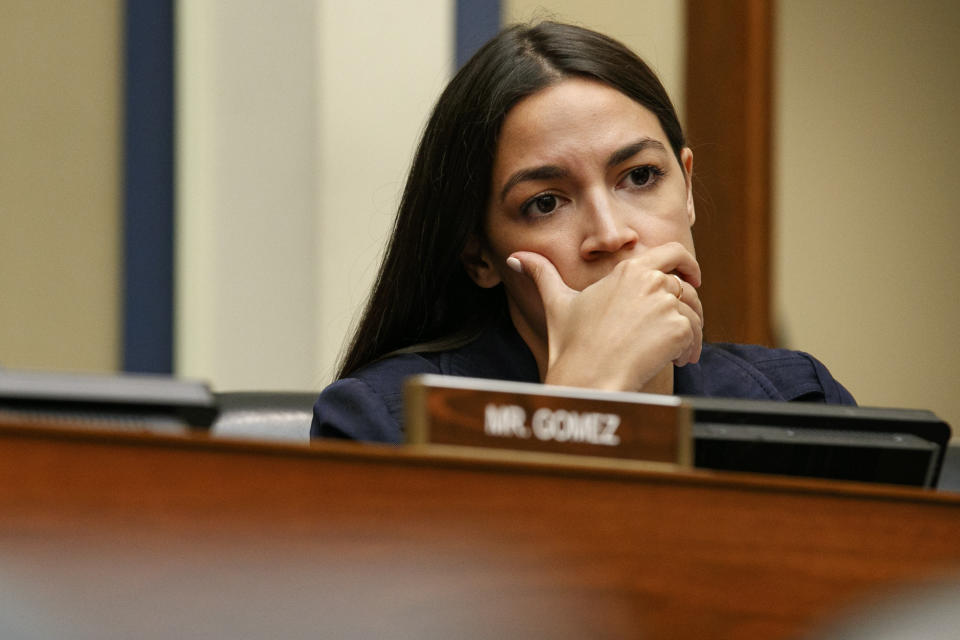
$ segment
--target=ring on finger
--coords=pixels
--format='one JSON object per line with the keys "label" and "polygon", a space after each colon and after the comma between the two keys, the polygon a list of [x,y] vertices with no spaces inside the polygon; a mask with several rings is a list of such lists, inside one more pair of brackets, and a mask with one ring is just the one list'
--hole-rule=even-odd
{"label": "ring on finger", "polygon": [[679,289],[676,295],[677,299],[682,299],[683,291],[684,290],[683,281],[679,276],[675,274],[671,274],[678,281]]}

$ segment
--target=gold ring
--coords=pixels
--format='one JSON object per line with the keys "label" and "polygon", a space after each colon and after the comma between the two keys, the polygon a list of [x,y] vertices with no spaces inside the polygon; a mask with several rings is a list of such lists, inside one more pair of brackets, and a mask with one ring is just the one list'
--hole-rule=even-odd
{"label": "gold ring", "polygon": [[675,277],[679,285],[679,290],[677,294],[676,293],[677,300],[682,299],[683,289],[684,289],[682,280],[679,276],[675,274],[670,274]]}

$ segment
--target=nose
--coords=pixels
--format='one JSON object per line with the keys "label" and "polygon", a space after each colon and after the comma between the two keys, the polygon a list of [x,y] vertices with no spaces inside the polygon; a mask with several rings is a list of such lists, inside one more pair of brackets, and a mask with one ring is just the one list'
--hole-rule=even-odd
{"label": "nose", "polygon": [[617,210],[615,203],[611,202],[610,197],[599,197],[591,200],[583,216],[586,226],[585,233],[581,246],[581,256],[586,260],[594,260],[625,250],[632,249],[637,243],[639,239],[637,233],[629,224],[625,216]]}

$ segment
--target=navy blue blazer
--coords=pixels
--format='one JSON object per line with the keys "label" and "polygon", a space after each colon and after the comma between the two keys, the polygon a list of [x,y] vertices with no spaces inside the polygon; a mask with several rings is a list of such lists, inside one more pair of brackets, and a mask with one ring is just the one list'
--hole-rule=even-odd
{"label": "navy blue blazer", "polygon": [[[427,373],[539,383],[539,373],[533,356],[510,322],[489,328],[476,341],[449,351],[403,354],[387,358],[363,367],[351,376],[334,382],[321,393],[314,407],[311,436],[343,438],[367,441],[398,443],[403,442],[403,382],[408,376]],[[720,397],[788,401],[809,401],[836,404],[856,404],[851,394],[833,378],[824,365],[807,353],[749,345],[705,343],[699,362],[674,369],[674,390],[677,395]]]}

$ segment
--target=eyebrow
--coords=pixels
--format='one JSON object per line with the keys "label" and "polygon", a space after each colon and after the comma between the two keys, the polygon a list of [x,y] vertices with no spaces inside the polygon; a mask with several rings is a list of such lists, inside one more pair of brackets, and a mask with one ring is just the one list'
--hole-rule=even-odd
{"label": "eyebrow", "polygon": [[528,181],[547,180],[567,177],[568,173],[566,170],[554,165],[546,165],[538,167],[520,170],[515,173],[509,178],[501,191],[500,198],[501,202],[505,200],[508,192],[515,186],[521,182]]}
{"label": "eyebrow", "polygon": [[[545,165],[543,166],[519,170],[510,176],[500,193],[500,202],[504,201],[509,191],[518,184],[525,181],[547,180],[567,177],[570,173],[565,169],[555,165]],[[646,149],[654,149],[665,151],[665,146],[660,142],[651,138],[643,138],[613,152],[607,160],[607,167],[610,168],[619,164]]]}
{"label": "eyebrow", "polygon": [[627,160],[633,156],[647,149],[654,149],[665,152],[666,150],[665,146],[657,140],[650,138],[643,138],[622,148],[612,153],[607,162],[607,167],[611,168]]}

